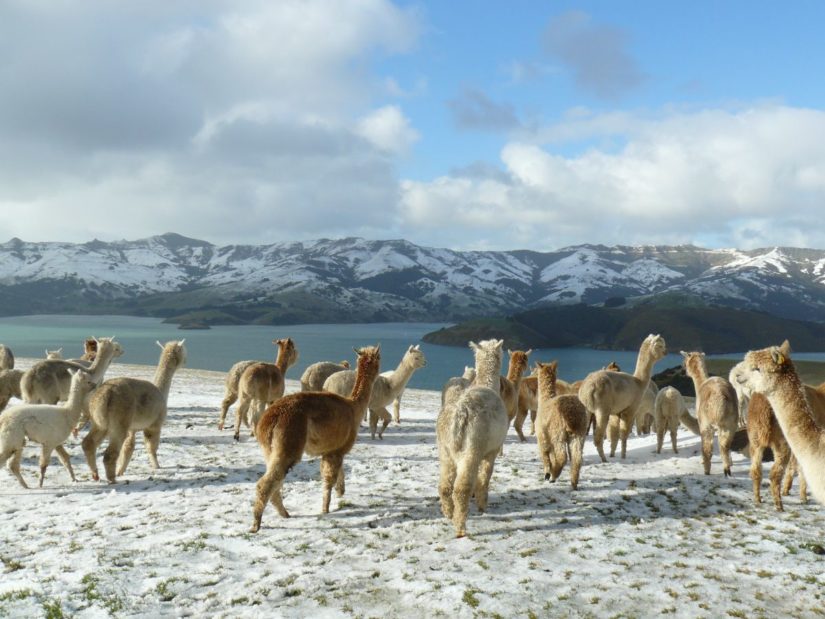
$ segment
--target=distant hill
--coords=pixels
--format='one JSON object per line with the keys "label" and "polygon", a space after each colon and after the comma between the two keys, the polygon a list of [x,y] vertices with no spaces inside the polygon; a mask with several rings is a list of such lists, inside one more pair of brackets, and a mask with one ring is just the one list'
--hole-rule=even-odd
{"label": "distant hill", "polygon": [[509,348],[545,348],[586,347],[616,350],[636,350],[643,339],[652,332],[663,335],[671,352],[682,350],[702,350],[707,353],[739,352],[780,343],[789,338],[794,349],[800,352],[825,350],[825,324],[785,319],[759,312],[719,307],[674,307],[650,302],[629,308],[610,308],[582,305],[549,307],[519,313],[503,318],[479,319],[465,322],[427,334],[423,341],[442,345],[465,346],[468,341],[494,337],[503,339]]}
{"label": "distant hill", "polygon": [[[825,251],[788,248],[710,250],[692,246],[621,246],[581,245],[553,251],[457,251],[419,246],[403,240],[375,241],[353,238],[254,245],[221,246],[171,233],[144,239],[85,243],[33,243],[14,238],[0,245],[0,315],[56,313],[110,313],[161,317],[175,323],[230,324],[284,324],[310,322],[462,321],[564,304],[622,306],[671,299],[674,308],[709,305],[765,312],[785,318],[819,321],[825,317]],[[576,342],[583,333],[567,333]]]}

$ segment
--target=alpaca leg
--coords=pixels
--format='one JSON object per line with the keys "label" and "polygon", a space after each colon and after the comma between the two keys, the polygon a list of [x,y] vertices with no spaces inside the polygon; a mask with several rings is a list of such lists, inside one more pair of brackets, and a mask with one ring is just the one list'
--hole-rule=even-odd
{"label": "alpaca leg", "polygon": [[453,500],[454,506],[453,521],[456,532],[456,537],[459,538],[466,536],[466,522],[468,515],[470,498],[474,492],[474,486],[479,465],[479,460],[478,456],[467,455],[458,464],[455,482],[453,490]]}
{"label": "alpaca leg", "polygon": [[53,448],[46,445],[41,445],[41,454],[39,462],[40,470],[39,487],[43,488],[42,487],[45,476],[45,472],[48,466]]}
{"label": "alpaca leg", "polygon": [[21,485],[22,486],[27,489],[29,488],[22,476],[20,469],[23,454],[22,447],[15,451],[13,456],[9,464],[9,468],[18,480]]}
{"label": "alpaca leg", "polygon": [[758,445],[753,442],[750,446],[750,452],[751,460],[750,475],[752,480],[754,501],[758,504],[762,502],[761,495],[762,469],[762,461],[764,449],[764,445]]}
{"label": "alpaca leg", "polygon": [[614,458],[619,439],[619,426],[620,420],[616,415],[611,415],[609,418],[607,432],[610,444],[610,456]]}
{"label": "alpaca leg", "polygon": [[93,480],[98,481],[99,475],[96,460],[96,452],[100,444],[107,434],[107,430],[100,428],[93,423],[91,428],[82,442],[82,446]]}
{"label": "alpaca leg", "polygon": [[374,441],[377,430],[378,418],[378,412],[370,407],[368,410],[369,421],[369,425],[371,437]]}
{"label": "alpaca leg", "polygon": [[678,454],[677,440],[678,422],[673,425],[673,426],[670,430],[671,442],[674,453]]}
{"label": "alpaca leg", "polygon": [[498,452],[494,451],[485,456],[480,463],[477,475],[475,491],[475,500],[479,513],[485,513],[487,506],[490,480],[493,472],[495,460]]}
{"label": "alpaca leg", "polygon": [[808,502],[807,486],[807,482],[803,471],[800,469],[798,473],[799,475],[800,494],[800,498],[801,502],[806,503]]}
{"label": "alpaca leg", "polygon": [[523,442],[526,440],[523,433],[523,425],[528,413],[527,409],[519,407],[514,421],[514,427],[521,441]]}
{"label": "alpaca leg", "polygon": [[666,428],[662,427],[657,429],[657,443],[656,454],[660,454],[662,449]]}
{"label": "alpaca leg", "polygon": [[554,452],[553,464],[551,472],[551,481],[554,482],[558,479],[568,459],[567,449],[567,445],[562,437],[556,437],[553,441],[553,454]]}
{"label": "alpaca leg", "polygon": [[770,476],[770,487],[774,502],[775,507],[777,511],[784,511],[781,496],[781,482],[790,457],[790,450],[787,443],[780,445],[775,443],[771,446],[774,454],[774,463],[771,469]]}
{"label": "alpaca leg", "polygon": [[634,419],[632,415],[625,414],[620,416],[620,424],[619,424],[621,443],[621,458],[625,460],[627,449],[627,440],[633,425]]}
{"label": "alpaca leg", "polygon": [[321,473],[323,488],[322,513],[329,513],[329,509],[331,497],[331,490],[336,484],[343,461],[343,454],[333,453],[322,456],[321,461]]}
{"label": "alpaca leg", "polygon": [[571,444],[571,485],[573,490],[577,490],[578,481],[583,460],[583,449],[585,440],[584,436],[580,436],[574,438]]}
{"label": "alpaca leg", "polygon": [[336,493],[338,497],[342,497],[345,492],[345,476],[343,464],[339,470],[338,477],[336,481],[335,487]]}
{"label": "alpaca leg", "polygon": [[392,418],[385,406],[380,409],[376,412],[382,421],[382,426],[378,433],[379,440],[383,438],[383,433],[389,424]]}
{"label": "alpaca leg", "polygon": [[75,482],[76,478],[71,464],[69,455],[63,445],[59,445],[55,447],[55,451],[64,467],[69,473],[72,481]]}
{"label": "alpaca leg", "polygon": [[266,471],[256,484],[255,500],[253,506],[253,524],[249,531],[253,533],[259,531],[262,515],[267,503],[271,500],[281,516],[287,518],[290,516],[284,508],[281,497],[280,491],[286,472],[284,467],[273,459],[269,461]]}
{"label": "alpaca leg", "polygon": [[161,432],[161,427],[155,427],[147,428],[144,432],[144,443],[147,450],[151,468],[154,470],[160,469],[157,456]]}
{"label": "alpaca leg", "polygon": [[731,450],[731,446],[735,432],[735,430],[720,430],[718,434],[718,439],[721,458],[723,462],[725,478],[732,476],[731,467],[732,467]]}
{"label": "alpaca leg", "polygon": [[229,408],[233,403],[237,401],[238,397],[237,392],[228,391],[221,403],[221,409],[218,427],[219,431],[224,429],[225,421]]}
{"label": "alpaca leg", "polygon": [[794,475],[797,473],[797,459],[791,454],[788,465],[785,470],[784,481],[783,479],[782,495],[788,496],[792,487]]}
{"label": "alpaca leg", "polygon": [[453,497],[452,498],[456,475],[456,469],[455,462],[444,453],[440,453],[440,466],[439,493],[442,513],[447,519],[452,519],[454,511]]}
{"label": "alpaca leg", "polygon": [[537,410],[530,410],[531,426],[531,435],[535,435],[536,433],[536,428],[535,423],[537,414]]}
{"label": "alpaca leg", "polygon": [[603,444],[605,435],[605,431],[608,423],[608,416],[600,411],[595,416],[594,441],[595,445],[602,462],[606,464],[607,460],[604,454],[604,448]]}
{"label": "alpaca leg", "polygon": [[110,428],[109,435],[109,442],[103,456],[103,461],[108,483],[114,484],[116,480],[116,466],[118,458],[124,442],[128,435],[128,431],[123,428]]}
{"label": "alpaca leg", "polygon": [[706,475],[710,474],[713,445],[713,428],[707,428],[701,431],[702,456],[704,471]]}
{"label": "alpaca leg", "polygon": [[136,437],[136,431],[130,431],[127,436],[124,442],[119,455],[117,465],[117,476],[123,475],[132,457],[135,445]]}
{"label": "alpaca leg", "polygon": [[242,419],[248,426],[248,410],[250,406],[250,398],[245,395],[240,398],[239,404],[236,410],[236,417],[233,437],[235,441],[239,441],[240,433],[240,428]]}
{"label": "alpaca leg", "polygon": [[539,451],[543,464],[545,480],[550,480],[552,467],[552,456],[548,442],[542,433],[538,434]]}
{"label": "alpaca leg", "polygon": [[393,407],[393,417],[396,424],[400,424],[401,420],[400,419],[400,405],[401,397],[400,395],[394,400]]}

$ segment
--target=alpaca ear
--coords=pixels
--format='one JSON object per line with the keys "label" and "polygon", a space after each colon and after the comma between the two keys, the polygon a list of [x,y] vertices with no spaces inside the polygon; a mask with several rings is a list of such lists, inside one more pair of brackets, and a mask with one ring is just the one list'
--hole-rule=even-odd
{"label": "alpaca ear", "polygon": [[786,338],[780,346],[779,349],[785,356],[789,356],[790,355],[792,351],[791,346],[788,340]]}
{"label": "alpaca ear", "polygon": [[179,341],[179,345],[183,345],[185,341],[186,338],[183,339]]}
{"label": "alpaca ear", "polygon": [[479,345],[472,341],[470,341],[468,345],[474,351],[480,350],[479,349]]}
{"label": "alpaca ear", "polygon": [[680,351],[680,353],[683,357],[687,358],[689,353],[688,353],[684,351]]}
{"label": "alpaca ear", "polygon": [[163,343],[162,345],[159,341],[160,340],[156,340],[156,344],[162,349],[164,349]]}
{"label": "alpaca ear", "polygon": [[421,345],[417,344],[414,346],[414,350],[418,351],[419,349],[420,351],[420,346]]}
{"label": "alpaca ear", "polygon": [[508,347],[507,352],[508,356],[512,356],[512,352]]}
{"label": "alpaca ear", "polygon": [[532,353],[532,349],[527,350],[524,354],[526,355],[524,356],[528,356]]}
{"label": "alpaca ear", "polygon": [[360,349],[353,347],[353,351],[358,355],[360,356],[361,352]]}
{"label": "alpaca ear", "polygon": [[782,353],[779,347],[773,347],[771,350],[771,354],[773,362],[777,365],[781,366],[785,365],[787,361],[787,357]]}

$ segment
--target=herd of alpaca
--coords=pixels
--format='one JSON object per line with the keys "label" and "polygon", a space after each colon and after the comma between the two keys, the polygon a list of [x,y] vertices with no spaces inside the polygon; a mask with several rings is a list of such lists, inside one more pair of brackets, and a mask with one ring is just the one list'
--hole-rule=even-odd
{"label": "herd of alpaca", "polygon": [[[487,506],[491,478],[511,423],[523,443],[523,423],[530,415],[545,479],[555,483],[570,460],[570,485],[577,490],[583,461],[583,447],[590,429],[601,462],[606,462],[603,439],[610,438],[610,457],[621,443],[621,459],[626,457],[628,436],[634,424],[641,435],[655,429],[659,454],[668,431],[674,453],[678,453],[677,430],[680,423],[701,437],[703,470],[710,475],[713,440],[717,436],[724,477],[731,476],[731,449],[735,434],[748,432],[754,500],[761,503],[762,455],[767,447],[775,454],[769,483],[776,510],[783,510],[782,495],[789,492],[794,472],[799,475],[802,501],[808,492],[825,505],[825,383],[817,387],[802,385],[791,360],[789,343],[748,353],[727,378],[709,377],[703,352],[682,352],[685,371],[695,386],[695,417],[689,412],[685,398],[673,386],[658,390],[651,380],[653,367],[667,352],[663,337],[651,334],[641,343],[634,373],[624,373],[614,363],[571,384],[557,378],[558,362],[537,363],[533,375],[527,376],[530,351],[508,351],[507,375],[502,377],[503,340],[470,341],[476,364],[445,383],[435,427],[439,464],[438,494],[443,515],[452,522],[457,538],[466,535],[471,500],[483,514]],[[238,441],[241,422],[246,424],[262,449],[267,470],[256,484],[251,532],[258,532],[266,504],[271,502],[281,517],[289,517],[281,496],[286,474],[306,455],[321,457],[322,513],[329,512],[332,488],[342,497],[345,489],[343,460],[352,448],[367,414],[371,437],[381,439],[392,418],[386,407],[394,402],[396,423],[400,398],[414,372],[427,365],[419,346],[409,346],[395,369],[381,373],[379,346],[359,348],[354,371],[347,361],[314,363],[301,375],[301,392],[284,395],[286,371],[299,359],[294,340],[287,338],[272,341],[279,348],[274,363],[252,360],[237,362],[227,374],[218,425],[222,431],[229,407],[238,400],[233,437]],[[159,468],[157,454],[173,376],[187,362],[184,340],[158,344],[162,350],[153,381],[124,377],[105,380],[105,371],[124,350],[113,338],[87,339],[83,357],[64,361],[61,349],[49,352],[25,372],[15,369],[11,349],[0,344],[0,467],[6,462],[21,485],[28,488],[19,468],[26,439],[41,444],[40,486],[54,451],[74,482],[75,476],[64,442],[86,422],[91,425],[81,444],[93,480],[99,480],[96,456],[103,439],[109,438],[102,459],[109,484],[125,473],[134,449],[137,432],[142,432],[152,469]],[[24,402],[6,409],[11,398]]]}

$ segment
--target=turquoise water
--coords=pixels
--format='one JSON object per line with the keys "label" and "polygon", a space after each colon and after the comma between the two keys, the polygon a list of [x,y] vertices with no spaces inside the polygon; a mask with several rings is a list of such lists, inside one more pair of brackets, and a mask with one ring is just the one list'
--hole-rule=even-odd
{"label": "turquoise water", "polygon": [[[17,357],[43,357],[45,349],[63,348],[64,358],[82,355],[82,341],[89,336],[115,336],[125,349],[121,362],[152,365],[157,363],[159,350],[155,342],[186,338],[189,368],[226,371],[237,361],[245,359],[269,360],[274,358],[276,347],[270,343],[274,338],[293,337],[300,354],[299,360],[287,373],[288,378],[298,379],[309,364],[322,360],[337,361],[344,359],[354,360],[353,348],[381,343],[383,370],[394,369],[409,345],[420,344],[429,365],[413,374],[409,387],[439,390],[448,378],[461,374],[465,365],[473,365],[470,348],[446,347],[423,343],[419,340],[424,334],[442,327],[444,323],[395,323],[335,325],[241,326],[214,327],[209,330],[180,330],[157,319],[120,316],[65,316],[45,315],[0,318],[0,342],[10,347]],[[559,377],[572,381],[615,360],[624,370],[632,372],[635,366],[637,351],[603,351],[580,348],[561,349],[536,350],[531,356],[532,361],[559,360]],[[655,371],[681,364],[680,354],[671,354],[656,364]],[[824,360],[825,353],[810,353],[794,357]]]}

